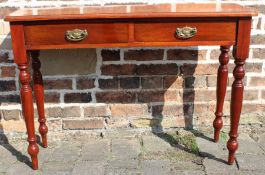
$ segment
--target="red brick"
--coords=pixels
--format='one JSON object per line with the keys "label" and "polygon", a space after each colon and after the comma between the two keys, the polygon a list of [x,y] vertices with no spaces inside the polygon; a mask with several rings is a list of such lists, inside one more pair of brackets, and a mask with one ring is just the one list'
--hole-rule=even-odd
{"label": "red brick", "polygon": [[158,116],[169,117],[184,116],[183,109],[183,105],[155,105],[157,106],[152,106],[152,116]]}
{"label": "red brick", "polygon": [[76,130],[80,130],[81,128],[81,130],[98,129],[102,129],[104,126],[104,120],[101,118],[94,118],[96,119],[91,119],[75,120],[63,120],[63,129]]}
{"label": "red brick", "polygon": [[122,65],[103,65],[101,68],[102,75],[110,75],[114,76],[121,75],[132,75],[136,74],[136,65],[130,64],[124,64]]}
{"label": "red brick", "polygon": [[262,71],[262,69],[263,63],[246,63],[245,67],[245,71],[248,72],[254,72],[261,73]]}
{"label": "red brick", "polygon": [[16,67],[14,66],[2,66],[1,69],[1,77],[15,77],[16,73]]}
{"label": "red brick", "polygon": [[245,88],[243,96],[244,101],[245,100],[258,100],[259,92],[259,90],[246,90]]}
{"label": "red brick", "polygon": [[247,114],[252,113],[252,114],[256,113],[261,114],[261,113],[265,113],[265,104],[252,104],[246,103],[248,104],[243,104],[242,113],[243,114]]}
{"label": "red brick", "polygon": [[[262,25],[261,26],[262,18],[263,17],[259,17],[258,20],[257,29],[261,29]],[[253,26],[253,23],[252,24]]]}
{"label": "red brick", "polygon": [[96,94],[96,98],[97,102],[108,103],[132,103],[136,102],[136,93],[132,92],[120,91],[108,91],[106,92],[97,92]]}
{"label": "red brick", "polygon": [[253,49],[253,58],[256,59],[256,58],[261,59],[265,59],[265,48],[257,48]]}
{"label": "red brick", "polygon": [[[214,60],[218,60],[221,53],[220,49],[214,49],[216,50],[212,50],[210,54],[210,59]],[[232,51],[232,47],[231,47],[229,52],[228,55],[229,53],[229,58],[232,59],[233,59]]]}
{"label": "red brick", "polygon": [[127,128],[131,127],[130,122],[128,119],[129,118],[117,117],[111,116],[111,118],[110,119],[106,121],[107,125],[111,128],[116,128],[114,129],[121,128]]}
{"label": "red brick", "polygon": [[188,89],[184,90],[184,91],[182,95],[183,100],[184,104],[186,102],[195,102],[200,101],[204,102],[215,101],[216,99],[216,91],[214,90],[197,90]]}
{"label": "red brick", "polygon": [[62,79],[64,80],[44,80],[44,87],[46,90],[53,89],[72,89],[72,80],[66,79]]}
{"label": "red brick", "polygon": [[106,117],[111,115],[111,113],[110,109],[108,105],[95,105],[91,106],[88,106],[84,107],[84,116],[87,117]]}
{"label": "red brick", "polygon": [[101,54],[103,61],[119,61],[120,59],[120,50],[105,50],[105,49],[101,51]]}
{"label": "red brick", "polygon": [[217,76],[215,75],[211,75],[206,77],[207,87],[216,87],[217,83]]}
{"label": "red brick", "polygon": [[219,66],[219,64],[184,64],[184,65],[180,67],[181,71],[181,74],[185,75],[183,76],[190,75],[207,75],[216,74]]}
{"label": "red brick", "polygon": [[62,120],[60,119],[49,119],[47,122],[48,127],[49,131],[54,131],[52,132],[57,131],[61,131],[62,129]]}
{"label": "red brick", "polygon": [[19,103],[20,101],[20,96],[18,95],[0,95],[0,103]]}
{"label": "red brick", "polygon": [[197,77],[191,76],[187,76],[189,77],[185,77],[185,88],[206,88],[206,76],[195,76]]}
{"label": "red brick", "polygon": [[[233,78],[235,77],[228,77],[228,86],[232,86],[233,83],[235,79]],[[243,80],[244,85],[247,85],[247,77],[245,76]]]}
{"label": "red brick", "polygon": [[265,86],[265,77],[250,77],[250,78],[248,86]]}
{"label": "red brick", "polygon": [[99,88],[104,89],[118,89],[119,85],[119,80],[116,78],[112,78],[114,79],[100,79],[98,80],[99,84]]}
{"label": "red brick", "polygon": [[95,87],[94,83],[95,79],[83,78],[78,78],[76,81],[77,89],[91,89]]}
{"label": "red brick", "polygon": [[251,44],[265,44],[265,35],[263,35],[257,34],[259,35],[255,35],[251,36]]}
{"label": "red brick", "polygon": [[164,89],[182,89],[184,86],[184,81],[182,77],[178,76],[164,76],[163,79],[163,85]]}
{"label": "red brick", "polygon": [[19,110],[13,109],[15,110],[2,110],[0,111],[1,113],[1,118],[4,118],[6,121],[11,120],[18,120],[20,119],[21,111]]}
{"label": "red brick", "polygon": [[64,102],[67,103],[84,103],[91,102],[92,99],[91,94],[92,93],[66,93],[64,96]]}
{"label": "red brick", "polygon": [[147,103],[154,102],[180,102],[180,95],[178,91],[170,90],[164,91],[166,90],[156,90],[158,91],[153,90],[151,91],[142,91],[138,93],[138,101],[141,102]]}
{"label": "red brick", "polygon": [[262,94],[262,99],[265,99],[265,91],[263,89]]}
{"label": "red brick", "polygon": [[46,111],[46,115],[50,118],[65,118],[80,117],[81,115],[81,110],[79,106],[69,106],[65,107],[56,107],[46,108],[45,113]]}
{"label": "red brick", "polygon": [[50,93],[45,93],[45,99],[44,97],[45,102],[50,103],[59,103],[60,101],[60,95],[61,94],[52,92]]}
{"label": "red brick", "polygon": [[16,85],[14,80],[0,80],[0,91],[15,91],[16,89]]}
{"label": "red brick", "polygon": [[138,77],[129,77],[125,78],[120,78],[120,88],[125,89],[136,89],[140,87],[140,78]]}
{"label": "red brick", "polygon": [[164,50],[160,49],[152,50],[147,50],[149,49],[145,50],[141,49],[142,50],[129,50],[124,52],[124,59],[127,60],[145,61],[152,60],[162,60],[163,58]]}
{"label": "red brick", "polygon": [[204,50],[196,50],[180,49],[171,49],[167,51],[167,59],[170,60],[194,60],[192,61],[201,60],[205,60],[206,58],[206,52],[208,51]]}
{"label": "red brick", "polygon": [[111,112],[111,116],[114,117],[143,117],[148,115],[148,106],[145,104],[113,104],[110,106]]}
{"label": "red brick", "polygon": [[0,63],[10,63],[13,61],[9,60],[9,53],[7,52],[2,52],[1,50],[0,55]]}
{"label": "red brick", "polygon": [[163,88],[163,82],[162,84],[163,80],[162,77],[142,77],[141,80],[141,87],[144,89],[150,89]]}
{"label": "red brick", "polygon": [[178,73],[178,66],[175,64],[155,64],[145,65],[141,64],[143,65],[139,65],[137,69],[137,74],[140,75],[177,75]]}

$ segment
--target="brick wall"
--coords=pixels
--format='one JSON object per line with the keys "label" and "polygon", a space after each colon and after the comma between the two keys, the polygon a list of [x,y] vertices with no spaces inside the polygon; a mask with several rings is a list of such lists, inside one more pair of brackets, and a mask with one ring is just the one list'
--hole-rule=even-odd
{"label": "brick wall", "polygon": [[[42,68],[45,85],[46,114],[50,131],[68,132],[74,130],[81,130],[106,131],[119,128],[143,128],[151,130],[158,130],[175,127],[190,127],[211,126],[214,118],[215,102],[216,73],[218,66],[219,47],[205,46],[201,47],[132,48],[112,49],[89,49],[43,51],[41,53]],[[253,1],[237,0],[233,1],[223,0],[227,2],[234,2],[254,7],[260,11],[259,16],[253,19],[252,34],[250,56],[245,66],[248,73],[244,80],[246,86],[245,91],[243,112],[241,124],[252,123],[258,123],[260,118],[264,120],[265,104],[265,0],[251,0]],[[13,62],[8,23],[0,20],[0,113],[1,117],[0,128],[7,133],[15,131],[25,132],[24,122],[21,115],[21,109],[19,103],[19,83],[17,78],[18,72]],[[53,0],[48,1],[40,0],[0,0],[0,19],[17,8],[30,7],[60,6],[73,5],[104,5],[121,3],[121,0],[107,0],[103,1],[95,0]],[[228,123],[230,93],[232,81],[233,58],[229,65],[229,86],[224,109],[225,115],[224,119],[226,124]],[[131,3],[156,3],[173,1],[137,0],[125,1]],[[209,1],[200,0],[204,3]],[[188,2],[196,2],[191,0]]]}

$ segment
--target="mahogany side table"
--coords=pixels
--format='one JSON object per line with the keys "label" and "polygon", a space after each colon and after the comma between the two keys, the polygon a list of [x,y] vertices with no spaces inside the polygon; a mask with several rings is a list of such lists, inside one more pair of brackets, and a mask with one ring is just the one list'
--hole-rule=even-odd
{"label": "mahogany side table", "polygon": [[223,113],[223,104],[226,91],[228,74],[228,69],[227,65],[229,61],[228,53],[231,46],[233,46],[233,55],[235,59],[235,67],[233,73],[235,79],[232,86],[231,109],[231,129],[229,134],[230,138],[227,143],[227,147],[229,151],[228,164],[233,164],[235,153],[238,147],[237,136],[238,138],[238,127],[242,105],[243,93],[243,79],[245,74],[244,67],[245,61],[248,57],[249,49],[252,16],[256,16],[257,12],[249,8],[234,4],[217,3],[207,4],[199,4],[189,3],[187,4],[132,5],[98,6],[51,8],[21,9],[16,11],[5,17],[5,20],[10,22],[14,60],[17,65],[20,72],[19,77],[21,84],[21,98],[22,108],[27,130],[29,143],[28,152],[31,156],[33,169],[38,169],[38,160],[37,156],[39,151],[36,141],[34,125],[32,90],[30,84],[31,76],[28,70],[29,66],[29,60],[32,59],[33,75],[33,88],[37,106],[40,124],[39,129],[42,139],[43,147],[47,147],[47,135],[48,129],[45,123],[43,82],[40,70],[39,50],[48,49],[94,48],[111,47],[135,47],[158,46],[187,46],[210,45],[220,45],[221,53],[219,59],[220,64],[217,75],[217,104],[213,126],[215,130],[214,137],[215,142],[218,142],[220,131],[223,125],[222,119]]}

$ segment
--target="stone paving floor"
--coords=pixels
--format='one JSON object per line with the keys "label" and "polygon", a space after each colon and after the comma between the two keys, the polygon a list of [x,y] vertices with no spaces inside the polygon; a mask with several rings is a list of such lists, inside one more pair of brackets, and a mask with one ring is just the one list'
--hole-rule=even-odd
{"label": "stone paving floor", "polygon": [[102,138],[88,138],[83,136],[79,138],[68,139],[60,142],[50,142],[49,147],[45,149],[40,146],[39,161],[39,171],[33,171],[30,167],[30,163],[26,152],[28,143],[24,140],[19,140],[11,141],[7,144],[0,144],[0,175],[168,175],[183,174],[191,175],[220,174],[250,174],[261,175],[265,174],[265,134],[262,134],[256,142],[248,134],[240,134],[239,141],[240,146],[237,153],[235,165],[230,166],[225,163],[227,156],[227,152],[225,144],[227,137],[224,133],[219,143],[212,142],[209,136],[201,134],[195,134],[184,130],[182,131],[174,132],[156,135],[154,134],[139,134],[109,135]]}

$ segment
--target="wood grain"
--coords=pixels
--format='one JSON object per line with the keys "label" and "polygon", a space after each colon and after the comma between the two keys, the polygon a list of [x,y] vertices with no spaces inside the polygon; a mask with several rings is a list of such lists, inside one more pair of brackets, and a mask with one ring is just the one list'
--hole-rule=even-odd
{"label": "wood grain", "polygon": [[[25,30],[26,45],[73,45],[78,44],[76,45],[88,44],[111,43],[127,43],[129,34],[128,29],[128,24],[124,23],[86,23],[84,20],[84,23],[68,24],[70,23],[56,24],[46,24],[26,25],[24,30]],[[84,40],[77,42],[73,42],[65,40],[65,32],[68,30],[72,30],[74,29],[87,30],[88,36]]]}
{"label": "wood grain", "polygon": [[236,4],[224,3],[180,3],[178,4],[173,3],[169,4],[164,4],[148,5],[144,4],[140,5],[119,5],[97,6],[74,7],[54,8],[41,8],[29,9],[31,8],[20,9],[6,16],[5,21],[29,21],[52,20],[58,20],[81,19],[110,19],[147,18],[164,18],[187,17],[237,17],[256,16],[257,12],[253,9]]}
{"label": "wood grain", "polygon": [[[160,22],[152,22],[148,21],[142,22],[135,22],[135,40],[139,42],[175,42],[179,43],[184,42],[189,42],[193,41],[197,42],[202,41],[229,41],[234,42],[236,37],[236,19],[232,20],[222,20],[218,21],[218,19],[214,20],[215,21],[204,19],[200,20],[192,20],[178,21],[164,22],[166,21]],[[176,36],[176,29],[186,27],[193,27],[197,28],[197,33],[194,37],[187,39],[181,39]]]}

